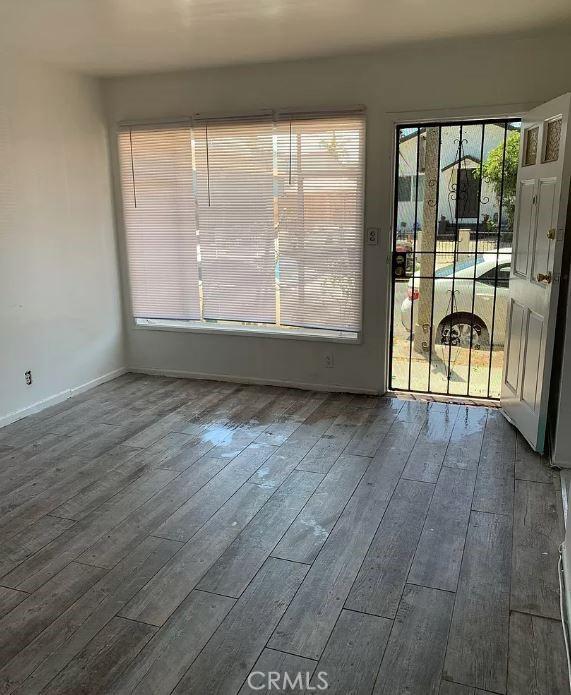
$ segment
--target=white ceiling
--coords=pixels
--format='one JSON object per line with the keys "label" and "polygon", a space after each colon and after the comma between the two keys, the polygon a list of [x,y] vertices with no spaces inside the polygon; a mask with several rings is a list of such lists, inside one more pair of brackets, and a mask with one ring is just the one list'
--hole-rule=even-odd
{"label": "white ceiling", "polygon": [[408,42],[461,37],[496,36],[526,33],[567,25],[571,22],[571,0],[0,0],[0,46],[30,58],[44,60],[90,73],[108,75],[202,66],[256,62],[364,51]]}

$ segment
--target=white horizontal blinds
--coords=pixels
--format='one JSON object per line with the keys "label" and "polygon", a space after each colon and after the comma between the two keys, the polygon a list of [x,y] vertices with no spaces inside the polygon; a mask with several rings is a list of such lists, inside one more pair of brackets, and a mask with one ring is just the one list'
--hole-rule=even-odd
{"label": "white horizontal blinds", "polygon": [[364,154],[365,121],[362,114],[310,118],[294,117],[279,121],[277,139],[279,183],[279,272],[281,325],[286,325],[341,330],[357,332],[361,327]]}
{"label": "white horizontal blinds", "polygon": [[228,120],[197,122],[194,127],[195,157],[197,173],[197,197],[199,209],[199,235],[203,298],[203,317],[209,319],[275,323],[276,317],[274,200],[273,195],[273,124],[271,120]]}
{"label": "white horizontal blinds", "polygon": [[122,193],[129,262],[133,313],[136,318],[200,319],[200,312],[195,211],[190,122],[178,124],[129,127],[120,128],[119,135]]}

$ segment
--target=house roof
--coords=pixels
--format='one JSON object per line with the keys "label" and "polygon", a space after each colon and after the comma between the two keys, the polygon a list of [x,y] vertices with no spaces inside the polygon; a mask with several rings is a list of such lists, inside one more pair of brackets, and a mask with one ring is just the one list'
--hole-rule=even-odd
{"label": "house roof", "polygon": [[[399,144],[400,144],[409,140],[417,137],[417,133],[420,132],[422,134],[426,132],[426,127],[415,128],[411,127],[413,131],[399,138]],[[507,126],[508,130],[519,130],[518,126],[513,123],[508,121]],[[504,121],[498,122],[492,122],[486,125],[495,125],[503,130],[504,126]],[[456,125],[453,123],[449,124],[444,125]]]}
{"label": "house roof", "polygon": [[462,162],[469,160],[476,164],[480,164],[481,160],[478,158],[471,155],[466,155],[458,159],[442,168],[441,171],[446,171],[447,169],[455,167]]}

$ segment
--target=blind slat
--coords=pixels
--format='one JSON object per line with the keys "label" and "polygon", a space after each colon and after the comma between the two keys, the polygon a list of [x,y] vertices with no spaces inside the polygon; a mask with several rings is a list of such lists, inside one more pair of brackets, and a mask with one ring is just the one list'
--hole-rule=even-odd
{"label": "blind slat", "polygon": [[200,319],[200,311],[196,235],[196,214],[194,198],[190,124],[186,123],[121,129],[119,133],[119,147],[124,217],[126,230],[133,314],[137,318],[185,319]]}

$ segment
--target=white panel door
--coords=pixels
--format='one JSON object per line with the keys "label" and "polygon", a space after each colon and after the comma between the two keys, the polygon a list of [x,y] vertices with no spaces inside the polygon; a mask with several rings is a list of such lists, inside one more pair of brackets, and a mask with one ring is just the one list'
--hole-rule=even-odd
{"label": "white panel door", "polygon": [[543,452],[544,446],[557,305],[564,234],[570,188],[571,158],[571,140],[568,136],[571,94],[566,94],[536,108],[524,116],[522,123],[510,283],[501,402],[504,411],[536,451]]}

